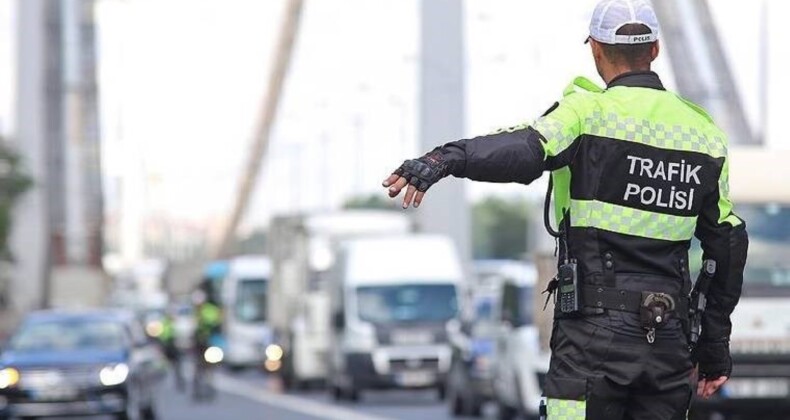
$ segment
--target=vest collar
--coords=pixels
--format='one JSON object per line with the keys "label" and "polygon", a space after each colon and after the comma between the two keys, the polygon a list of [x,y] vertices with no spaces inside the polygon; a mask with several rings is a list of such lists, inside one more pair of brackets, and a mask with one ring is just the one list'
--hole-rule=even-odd
{"label": "vest collar", "polygon": [[630,72],[622,73],[611,80],[606,88],[611,88],[616,86],[637,87],[650,88],[660,90],[665,90],[665,89],[658,75],[652,71],[632,71]]}

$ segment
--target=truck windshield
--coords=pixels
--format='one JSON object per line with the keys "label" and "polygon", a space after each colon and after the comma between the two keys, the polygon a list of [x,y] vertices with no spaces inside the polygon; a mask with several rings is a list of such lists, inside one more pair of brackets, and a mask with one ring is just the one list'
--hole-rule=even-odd
{"label": "truck windshield", "polygon": [[238,282],[235,306],[235,315],[238,320],[244,322],[262,322],[266,320],[267,302],[267,281],[264,279],[243,279]]}
{"label": "truck windshield", "polygon": [[457,298],[455,285],[450,284],[403,284],[403,285],[369,286],[357,287],[357,299],[358,315],[361,320],[375,324],[381,324],[411,322],[433,322],[446,321],[456,316],[457,312]]}
{"label": "truck windshield", "polygon": [[749,250],[745,272],[743,292],[744,296],[790,296],[790,205],[784,205],[776,203],[750,204],[736,206],[736,213],[746,221],[747,229],[749,236]]}

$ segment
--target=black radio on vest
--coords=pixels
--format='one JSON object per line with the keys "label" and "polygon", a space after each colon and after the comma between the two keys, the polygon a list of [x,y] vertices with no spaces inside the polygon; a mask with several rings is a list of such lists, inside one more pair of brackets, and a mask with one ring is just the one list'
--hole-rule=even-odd
{"label": "black radio on vest", "polygon": [[577,265],[575,261],[570,261],[559,266],[558,275],[558,300],[561,313],[570,314],[578,313],[581,309],[579,294],[579,288],[577,272]]}

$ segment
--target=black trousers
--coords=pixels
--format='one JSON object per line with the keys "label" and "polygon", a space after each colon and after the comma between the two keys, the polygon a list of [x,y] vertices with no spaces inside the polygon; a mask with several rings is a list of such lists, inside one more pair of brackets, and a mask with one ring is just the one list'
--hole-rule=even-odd
{"label": "black trousers", "polygon": [[686,337],[679,321],[675,319],[657,332],[654,343],[648,342],[637,315],[613,311],[606,314],[581,318],[558,319],[554,321],[551,343],[552,357],[544,391],[547,401],[548,420],[572,420],[579,419],[602,420],[679,420],[686,418],[694,386],[691,379],[692,365]]}

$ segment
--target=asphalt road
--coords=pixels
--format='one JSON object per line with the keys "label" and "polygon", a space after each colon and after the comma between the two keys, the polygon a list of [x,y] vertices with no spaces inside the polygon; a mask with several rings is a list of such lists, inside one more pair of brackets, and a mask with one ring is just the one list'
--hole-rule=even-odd
{"label": "asphalt road", "polygon": [[[364,392],[360,402],[337,404],[324,392],[319,390],[302,392],[295,394],[284,394],[278,390],[276,382],[268,380],[259,372],[247,372],[237,375],[221,372],[216,376],[217,398],[212,402],[194,402],[190,394],[177,391],[171,380],[162,385],[157,403],[159,420],[244,420],[248,419],[297,420],[331,419],[338,420],[385,420],[389,419],[426,420],[450,419],[446,405],[438,400],[435,391],[402,391]],[[487,414],[490,419],[496,412],[489,409]]]}

